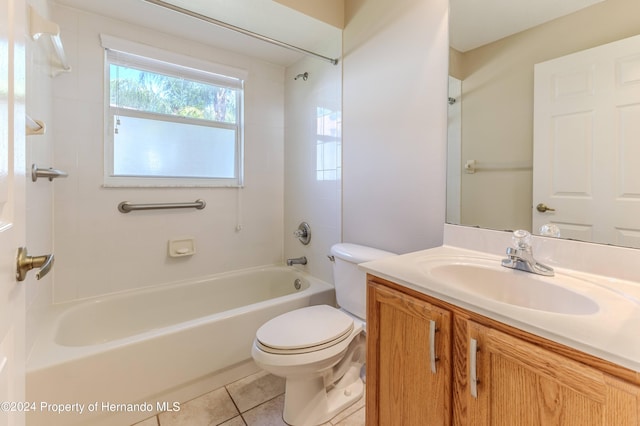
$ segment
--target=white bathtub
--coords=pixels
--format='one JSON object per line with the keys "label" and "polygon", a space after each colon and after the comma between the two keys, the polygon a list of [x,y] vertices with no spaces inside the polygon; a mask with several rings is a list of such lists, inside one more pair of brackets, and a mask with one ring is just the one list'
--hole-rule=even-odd
{"label": "white bathtub", "polygon": [[[217,275],[202,280],[178,283],[63,305],[55,305],[44,317],[42,327],[27,364],[27,400],[37,404],[27,417],[27,426],[48,425],[126,425],[153,415],[158,408],[173,407],[178,398],[205,390],[208,378],[220,376],[233,380],[233,376],[256,368],[251,361],[251,346],[257,328],[269,319],[286,311],[309,305],[336,303],[333,286],[291,268],[274,266]],[[62,414],[55,413],[58,408],[72,411]],[[294,283],[298,278],[302,288],[296,289]],[[52,404],[77,404],[64,407]]]}

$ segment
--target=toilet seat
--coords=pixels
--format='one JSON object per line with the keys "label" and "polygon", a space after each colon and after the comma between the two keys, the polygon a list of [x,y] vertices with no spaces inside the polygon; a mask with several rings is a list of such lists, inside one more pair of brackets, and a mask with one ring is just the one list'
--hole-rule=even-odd
{"label": "toilet seat", "polygon": [[350,316],[335,308],[325,305],[317,305],[291,311],[274,318],[262,325],[256,333],[256,345],[265,352],[275,354],[299,354],[317,351],[336,345],[350,336],[354,328],[354,320]]}

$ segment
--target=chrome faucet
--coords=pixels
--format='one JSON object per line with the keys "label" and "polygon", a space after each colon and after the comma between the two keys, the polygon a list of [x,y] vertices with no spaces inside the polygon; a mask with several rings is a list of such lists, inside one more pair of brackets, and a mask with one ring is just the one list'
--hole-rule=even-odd
{"label": "chrome faucet", "polygon": [[502,260],[501,265],[505,267],[546,276],[553,276],[554,272],[553,268],[540,263],[535,260],[532,253],[531,242],[531,235],[529,232],[522,230],[517,230],[513,232],[513,238],[514,247],[508,247],[506,250],[507,258]]}
{"label": "chrome faucet", "polygon": [[307,258],[304,256],[301,257],[288,259],[286,261],[287,266],[291,266],[295,264],[306,265],[307,263]]}

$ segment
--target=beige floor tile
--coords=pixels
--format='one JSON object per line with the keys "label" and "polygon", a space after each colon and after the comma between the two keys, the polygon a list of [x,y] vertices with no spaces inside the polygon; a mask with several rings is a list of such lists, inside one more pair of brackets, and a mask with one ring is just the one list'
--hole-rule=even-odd
{"label": "beige floor tile", "polygon": [[132,426],[158,426],[158,420],[156,416],[155,416],[142,421],[137,423]]}
{"label": "beige floor tile", "polygon": [[242,414],[246,411],[274,398],[275,397],[284,393],[285,389],[285,379],[274,376],[266,372],[262,371],[227,385],[227,389]]}
{"label": "beige floor tile", "polygon": [[202,426],[217,425],[235,417],[239,415],[239,413],[224,387],[182,404],[179,412],[168,412],[159,414],[159,422],[160,426]]}
{"label": "beige floor tile", "polygon": [[365,426],[365,409],[366,408],[362,407],[356,411],[345,418],[342,418],[339,422],[335,423],[332,421],[333,425],[338,426]]}
{"label": "beige floor tile", "polygon": [[241,416],[237,416],[219,425],[222,426],[246,426],[246,424],[242,418]]}
{"label": "beige floor tile", "polygon": [[331,418],[331,423],[335,425],[344,419],[350,416],[355,412],[363,408],[365,405],[366,398],[364,393],[361,398],[352,405],[348,407],[344,410],[336,415],[332,420]]}
{"label": "beige floor tile", "polygon": [[[221,388],[195,399],[182,404],[179,412],[163,413],[133,426],[208,426],[212,425],[229,426],[287,426],[282,417],[284,402],[284,380],[265,372],[261,372],[229,384],[226,388]],[[322,426],[365,426],[365,397],[363,396],[359,401],[336,416]],[[238,413],[238,409],[243,413],[241,417]]]}
{"label": "beige floor tile", "polygon": [[250,410],[242,414],[242,416],[248,426],[287,426],[285,422],[283,421],[282,416],[284,404],[284,395],[281,395]]}

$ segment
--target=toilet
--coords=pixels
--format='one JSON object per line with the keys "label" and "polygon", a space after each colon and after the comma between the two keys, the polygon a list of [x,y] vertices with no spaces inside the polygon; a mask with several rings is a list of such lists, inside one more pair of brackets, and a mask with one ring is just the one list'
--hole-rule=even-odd
{"label": "toilet", "polygon": [[343,243],[332,246],[331,250],[336,297],[339,308],[323,305],[310,306],[285,313],[266,322],[257,331],[252,350],[253,359],[259,367],[277,376],[285,378],[286,384],[283,418],[286,423],[295,426],[314,426],[324,423],[361,398],[364,388],[361,372],[365,359],[366,273],[357,269],[357,264],[393,255],[389,252],[354,244]]}

